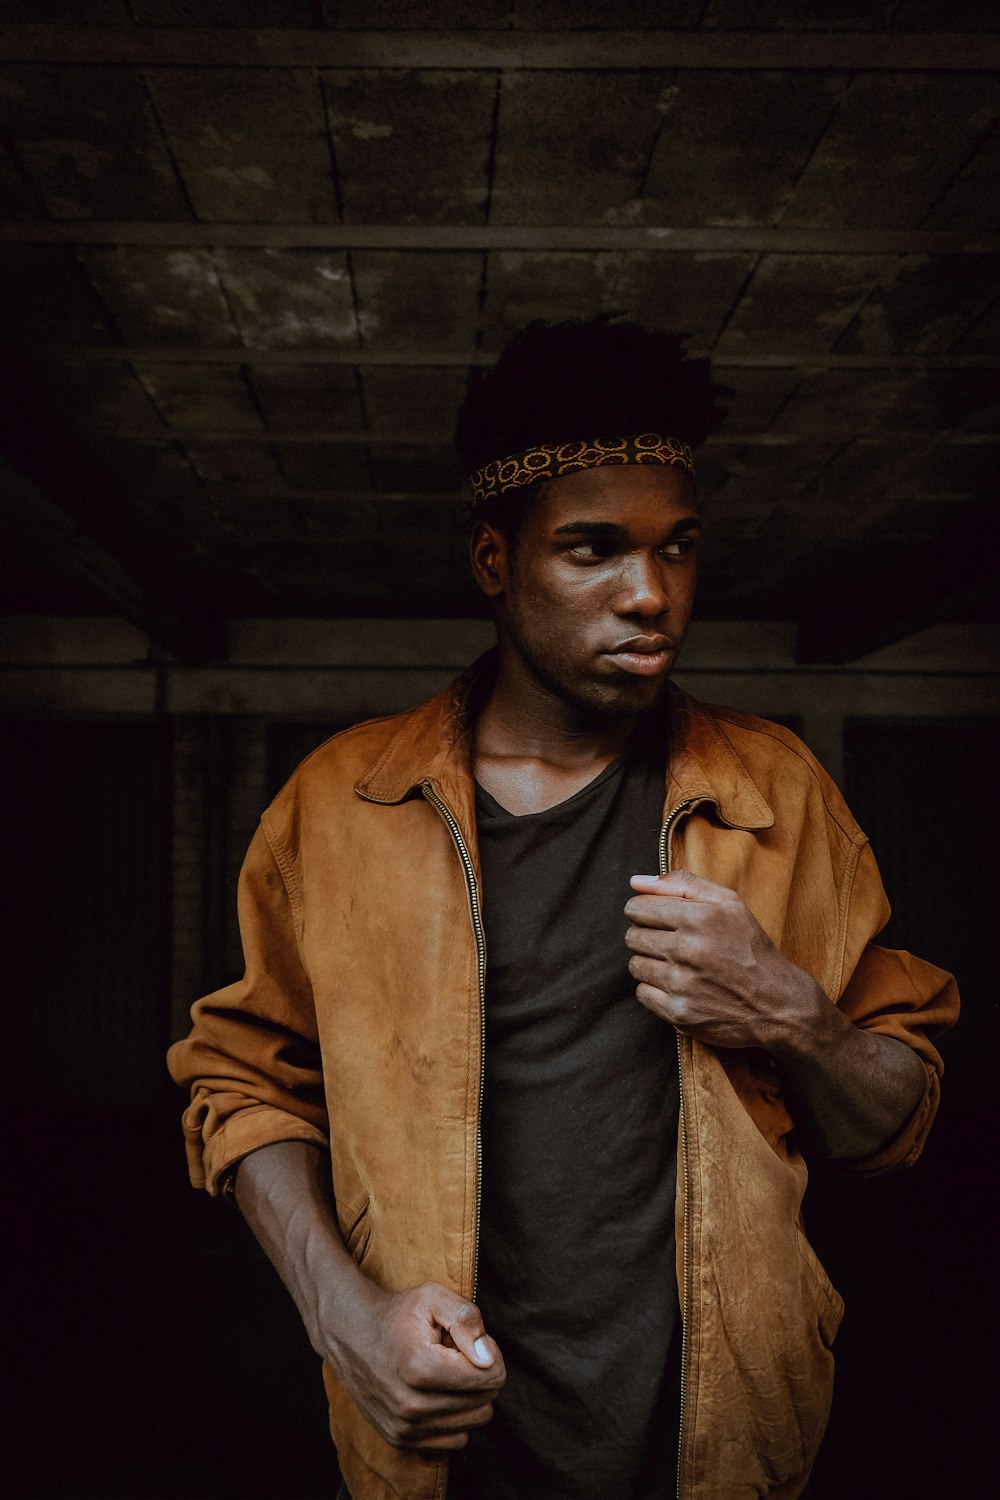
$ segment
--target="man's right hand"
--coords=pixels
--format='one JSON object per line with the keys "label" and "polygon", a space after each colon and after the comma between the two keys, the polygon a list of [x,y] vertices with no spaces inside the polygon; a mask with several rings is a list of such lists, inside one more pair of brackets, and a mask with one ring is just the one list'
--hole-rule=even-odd
{"label": "man's right hand", "polygon": [[464,1448],[471,1430],[490,1421],[493,1402],[506,1379],[502,1355],[485,1331],[479,1309],[442,1285],[430,1281],[404,1293],[384,1292],[356,1266],[337,1230],[327,1158],[313,1145],[291,1140],[262,1147],[240,1161],[235,1180],[236,1202],[297,1304],[315,1351],[328,1362],[369,1423],[392,1445],[403,1449],[439,1452]]}
{"label": "man's right hand", "polygon": [[335,1323],[337,1330],[322,1341],[329,1347],[322,1351],[365,1417],[387,1442],[399,1448],[431,1452],[451,1451],[465,1447],[470,1431],[491,1421],[493,1404],[507,1377],[498,1345],[486,1334],[478,1307],[433,1281],[403,1293],[386,1293],[367,1280],[350,1318],[344,1318],[342,1305],[327,1318],[321,1310],[320,1324]]}

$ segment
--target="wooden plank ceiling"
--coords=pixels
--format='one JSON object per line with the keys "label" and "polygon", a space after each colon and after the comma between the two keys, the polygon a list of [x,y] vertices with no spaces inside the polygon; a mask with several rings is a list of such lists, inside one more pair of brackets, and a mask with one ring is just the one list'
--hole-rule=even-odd
{"label": "wooden plank ceiling", "polygon": [[[1000,441],[995,401],[1000,363],[999,20],[993,1],[795,0],[503,0],[55,0],[0,4],[1,286],[8,319],[5,451],[22,478],[8,497],[10,546],[0,573],[6,613],[125,610],[175,653],[211,655],[226,616],[463,616],[479,608],[463,563],[464,516],[450,434],[466,376],[527,319],[625,310],[713,355],[735,395],[728,424],[703,455],[700,482],[709,525],[700,604],[704,617],[797,619],[806,655],[832,661],[933,619],[997,618],[997,596],[982,530],[993,520]],[[131,584],[116,591],[92,564],[95,544]]]}

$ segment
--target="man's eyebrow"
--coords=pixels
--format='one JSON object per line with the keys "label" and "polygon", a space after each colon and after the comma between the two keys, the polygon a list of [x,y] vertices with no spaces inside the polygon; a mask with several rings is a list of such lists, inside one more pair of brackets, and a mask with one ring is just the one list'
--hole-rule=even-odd
{"label": "man's eyebrow", "polygon": [[[597,521],[580,519],[567,522],[554,529],[553,534],[557,536],[566,534],[596,536],[608,536],[622,534],[626,529],[617,523],[606,521]],[[694,529],[701,530],[701,521],[696,514],[680,518],[672,527],[669,534],[673,535]]]}

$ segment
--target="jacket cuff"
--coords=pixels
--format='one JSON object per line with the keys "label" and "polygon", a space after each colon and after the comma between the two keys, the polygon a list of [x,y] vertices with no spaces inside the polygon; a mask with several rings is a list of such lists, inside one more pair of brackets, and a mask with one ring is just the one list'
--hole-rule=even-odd
{"label": "jacket cuff", "polygon": [[937,1111],[940,1098],[940,1085],[938,1071],[933,1065],[924,1062],[927,1080],[922,1100],[898,1133],[890,1142],[871,1155],[861,1158],[837,1161],[837,1165],[866,1176],[873,1176],[912,1166],[919,1158]]}
{"label": "jacket cuff", "polygon": [[329,1151],[329,1141],[324,1133],[299,1117],[268,1105],[255,1105],[242,1109],[217,1126],[208,1140],[204,1138],[201,1118],[184,1120],[184,1135],[189,1174],[192,1186],[205,1189],[212,1197],[231,1191],[233,1170],[244,1157],[262,1147],[284,1141],[304,1141],[325,1151]]}

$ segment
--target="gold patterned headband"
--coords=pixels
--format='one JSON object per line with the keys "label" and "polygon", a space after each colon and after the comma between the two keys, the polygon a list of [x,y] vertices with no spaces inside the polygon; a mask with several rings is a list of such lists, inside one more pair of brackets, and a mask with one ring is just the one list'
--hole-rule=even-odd
{"label": "gold patterned headband", "polygon": [[693,475],[694,465],[690,447],[678,440],[655,433],[644,433],[636,436],[588,441],[576,440],[559,444],[543,444],[500,460],[491,461],[468,477],[468,484],[474,506],[501,493],[583,469],[608,465],[639,464],[680,465]]}

